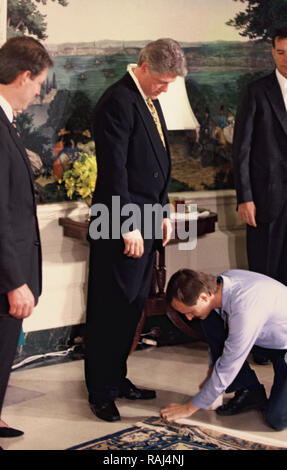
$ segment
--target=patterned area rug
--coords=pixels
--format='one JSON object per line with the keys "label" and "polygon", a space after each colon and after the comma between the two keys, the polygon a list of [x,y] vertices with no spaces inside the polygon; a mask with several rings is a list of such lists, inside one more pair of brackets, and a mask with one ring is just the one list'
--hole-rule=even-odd
{"label": "patterned area rug", "polygon": [[73,447],[67,450],[111,450],[115,451],[134,450],[172,450],[176,451],[193,450],[286,450],[286,449],[245,440],[199,426],[191,426],[172,423],[167,423],[159,417],[150,417],[137,425],[113,434],[108,435]]}

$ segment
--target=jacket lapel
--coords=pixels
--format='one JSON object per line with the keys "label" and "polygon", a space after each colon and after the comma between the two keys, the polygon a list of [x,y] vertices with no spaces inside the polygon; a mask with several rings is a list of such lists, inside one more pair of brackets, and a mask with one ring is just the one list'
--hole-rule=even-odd
{"label": "jacket lapel", "polygon": [[10,122],[1,107],[0,108],[0,118],[2,122],[6,125],[8,129],[12,139],[14,143],[18,149],[22,157],[27,168],[31,184],[33,195],[34,193],[34,179],[32,171],[30,162],[23,144],[21,140],[17,134],[16,130]]}
{"label": "jacket lapel", "polygon": [[167,158],[167,173],[165,174],[166,178],[166,187],[165,189],[167,190],[169,185],[170,181],[169,181],[171,173],[171,164],[170,151],[168,133],[163,113],[160,104],[159,100],[155,100],[154,103],[158,113],[161,122],[162,130],[164,135],[166,147],[166,151],[165,154]]}
{"label": "jacket lapel", "polygon": [[[143,124],[147,132],[157,160],[165,179],[167,178],[169,173],[169,149],[165,150],[155,123],[151,114],[145,102],[141,95],[137,92],[135,102],[136,106],[142,118]],[[166,142],[167,142],[166,134],[163,129],[164,134]]]}
{"label": "jacket lapel", "polygon": [[161,123],[162,129],[164,135],[166,147],[166,151],[168,155],[169,159],[169,164],[170,162],[170,151],[168,133],[168,129],[167,129],[164,117],[160,104],[159,100],[158,99],[154,101],[154,104],[157,110],[159,118]]}
{"label": "jacket lapel", "polygon": [[270,75],[270,80],[267,82],[265,91],[268,98],[272,107],[280,122],[286,134],[287,134],[287,114],[284,101],[279,83],[278,82],[275,72]]}

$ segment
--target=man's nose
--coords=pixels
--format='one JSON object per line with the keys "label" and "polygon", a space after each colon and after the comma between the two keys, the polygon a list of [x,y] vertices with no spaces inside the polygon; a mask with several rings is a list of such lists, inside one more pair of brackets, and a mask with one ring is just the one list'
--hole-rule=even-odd
{"label": "man's nose", "polygon": [[167,92],[168,88],[168,84],[164,84],[166,85],[162,85],[161,90],[161,92]]}
{"label": "man's nose", "polygon": [[194,317],[195,316],[190,313],[189,313],[185,315],[188,320],[191,321]]}
{"label": "man's nose", "polygon": [[36,96],[39,96],[41,93],[42,85],[39,85],[36,92]]}

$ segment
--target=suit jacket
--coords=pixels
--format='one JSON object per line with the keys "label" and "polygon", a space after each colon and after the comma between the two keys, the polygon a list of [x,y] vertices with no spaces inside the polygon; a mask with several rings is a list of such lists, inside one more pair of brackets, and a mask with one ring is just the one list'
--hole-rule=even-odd
{"label": "suit jacket", "polygon": [[26,283],[34,294],[36,304],[41,291],[41,248],[34,193],[33,176],[29,160],[24,147],[15,129],[10,123],[0,106],[0,160],[1,164],[0,177],[0,295],[4,295],[8,292]]}
{"label": "suit jacket", "polygon": [[[167,150],[165,150],[152,116],[129,72],[124,77],[109,88],[103,95],[95,107],[93,126],[98,168],[98,174],[96,186],[93,198],[93,204],[102,203],[109,208],[110,224],[110,237],[112,222],[111,218],[112,196],[120,196],[120,204],[118,210],[118,215],[125,204],[137,204],[142,219],[136,222],[134,228],[139,228],[144,238],[144,227],[143,212],[145,204],[159,204],[163,206],[168,203],[168,188],[170,177],[170,157],[167,134],[167,130],[158,100],[153,101],[158,112],[165,138]],[[122,254],[124,245],[122,239],[116,240],[96,240],[95,246],[101,244],[102,248],[99,253],[99,258],[103,252],[106,265],[108,253],[112,253],[110,261],[115,277],[130,300],[135,297],[139,288],[144,269],[143,264],[148,261],[145,256],[139,259],[132,259]],[[154,245],[154,230],[150,239],[144,239],[145,254],[152,252]],[[121,225],[129,216],[119,216],[118,220]],[[92,216],[90,228],[90,235],[93,222]]]}
{"label": "suit jacket", "polygon": [[256,214],[257,222],[269,222],[278,217],[287,197],[287,114],[281,90],[275,72],[249,84],[243,100],[238,110],[235,127],[233,148],[234,154],[234,172],[238,203],[250,201],[254,201],[257,209]]}
{"label": "suit jacket", "polygon": [[[104,202],[110,209],[112,196],[120,196],[120,210],[127,204],[133,203],[138,205],[142,212],[145,204],[159,204],[164,205],[168,203],[168,186],[170,178],[170,156],[167,135],[167,131],[162,112],[158,100],[154,101],[160,118],[167,147],[167,152],[164,148],[152,116],[129,73],[127,73],[123,78],[108,89],[99,101],[95,109],[93,126],[98,168],[98,176],[92,204]],[[127,217],[121,217],[122,223]],[[137,228],[143,229],[143,225]]]}

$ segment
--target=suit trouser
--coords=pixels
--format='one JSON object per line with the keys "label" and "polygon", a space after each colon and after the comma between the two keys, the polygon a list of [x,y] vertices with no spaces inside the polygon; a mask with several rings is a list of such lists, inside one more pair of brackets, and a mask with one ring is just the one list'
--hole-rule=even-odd
{"label": "suit trouser", "polygon": [[[268,425],[277,430],[282,430],[287,428],[287,350],[270,349],[254,346],[253,351],[259,353],[272,361],[274,372],[274,379],[267,407],[266,418]],[[206,320],[202,321],[202,326],[206,336],[210,349],[211,358],[213,364],[221,355],[224,347],[224,343],[227,336],[227,332],[224,326],[224,320],[213,310]],[[227,394],[228,393],[244,389],[257,390],[260,385],[255,373],[250,367],[246,360],[234,380],[226,390]]]}
{"label": "suit trouser", "polygon": [[268,275],[268,276],[281,282],[287,286],[287,201],[279,216],[269,223],[259,223],[256,228],[248,225],[246,234],[247,238],[247,252],[249,269],[253,271]]}
{"label": "suit trouser", "polygon": [[[101,257],[102,253],[92,246],[90,256],[90,267],[88,293],[87,314],[85,342],[86,351],[85,358],[85,370],[86,384],[90,395],[97,399],[114,399],[118,396],[120,382],[127,376],[127,359],[129,355],[137,326],[150,290],[154,253],[144,254],[141,263],[141,272],[138,292],[130,299],[125,295],[119,281],[115,277],[112,265],[112,260]],[[131,277],[130,281],[131,285],[134,279]]]}
{"label": "suit trouser", "polygon": [[17,319],[9,314],[9,305],[6,294],[0,295],[0,417],[10,374],[18,344],[21,329],[22,321]]}

